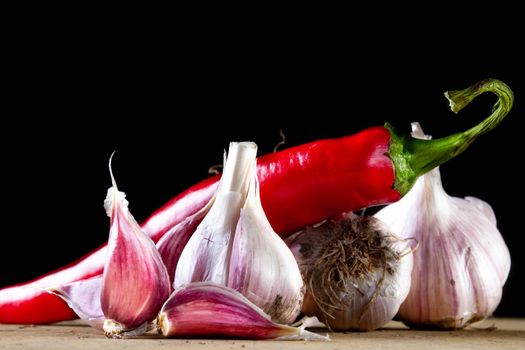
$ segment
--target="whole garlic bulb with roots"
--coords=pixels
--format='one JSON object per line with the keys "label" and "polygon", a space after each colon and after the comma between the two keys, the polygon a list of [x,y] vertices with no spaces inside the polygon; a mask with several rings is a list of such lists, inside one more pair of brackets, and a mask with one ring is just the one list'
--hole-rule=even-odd
{"label": "whole garlic bulb with roots", "polygon": [[287,241],[299,264],[307,290],[301,311],[308,316],[315,316],[332,329],[337,331],[354,330],[369,331],[380,327],[392,320],[409,291],[412,260],[413,241],[400,239],[390,232],[384,224],[374,217],[361,217],[351,213],[344,214],[342,220],[329,220],[320,225],[308,228],[290,237]]}

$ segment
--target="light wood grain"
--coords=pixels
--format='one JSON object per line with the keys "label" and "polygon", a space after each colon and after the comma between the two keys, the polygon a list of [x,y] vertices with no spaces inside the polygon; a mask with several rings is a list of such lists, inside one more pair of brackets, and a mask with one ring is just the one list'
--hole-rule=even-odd
{"label": "light wood grain", "polygon": [[[260,349],[299,349],[338,350],[379,349],[425,350],[440,349],[496,349],[500,350],[513,349],[525,350],[525,319],[491,319],[478,323],[475,328],[458,331],[423,331],[409,330],[400,323],[391,321],[384,329],[366,333],[330,333],[331,342],[281,341],[252,341],[201,339],[163,339],[153,335],[139,338],[119,340],[107,339],[100,333],[78,321],[68,322],[45,326],[0,325],[0,349],[33,349],[37,350],[48,349],[58,350],[95,349],[127,349],[131,350],[148,349],[198,349],[202,350],[213,349],[239,349],[243,350]],[[316,330],[326,334],[326,330]],[[486,328],[493,326],[497,329]]]}

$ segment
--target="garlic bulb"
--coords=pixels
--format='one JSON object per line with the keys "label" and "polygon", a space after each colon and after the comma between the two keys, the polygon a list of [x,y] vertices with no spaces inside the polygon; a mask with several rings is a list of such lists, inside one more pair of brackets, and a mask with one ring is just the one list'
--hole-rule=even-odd
{"label": "garlic bulb", "polygon": [[163,307],[157,321],[157,326],[160,333],[167,337],[229,337],[247,339],[270,339],[274,338],[292,340],[329,340],[329,338],[306,331],[303,327],[298,328],[275,323],[260,309],[238,292],[230,288],[207,282],[195,282],[173,293]]}
{"label": "garlic bulb", "polygon": [[[412,274],[412,286],[408,296],[399,311],[398,318],[408,325],[416,327],[432,327],[446,329],[460,328],[490,315],[496,308],[501,298],[502,288],[510,270],[510,254],[496,226],[496,219],[490,205],[474,197],[458,198],[447,195],[442,186],[439,169],[436,168],[418,179],[415,185],[401,200],[382,209],[375,216],[386,223],[392,231],[404,237],[415,237],[419,243],[419,247],[414,253],[414,268]],[[424,135],[418,123],[413,123],[413,136],[420,138]]]}
{"label": "garlic bulb", "polygon": [[123,192],[118,191],[116,183],[111,170],[111,158],[110,161],[110,171],[113,186],[109,189],[104,205],[107,213],[111,220],[110,233],[106,258],[102,280],[100,302],[102,310],[106,318],[103,328],[108,337],[119,337],[136,329],[138,333],[146,330],[149,322],[155,319],[164,302],[168,298],[170,290],[169,276],[154,243],[140,228],[128,209],[128,203]]}
{"label": "garlic bulb", "polygon": [[208,281],[230,287],[240,292],[272,317],[275,322],[290,323],[294,321],[300,311],[304,290],[300,272],[296,262],[288,247],[273,230],[265,215],[260,201],[256,170],[256,155],[257,147],[254,143],[231,143],[222,178],[210,209],[183,250],[177,265],[174,283],[175,291],[191,282]]}
{"label": "garlic bulb", "polygon": [[307,316],[315,316],[334,330],[356,330],[369,331],[382,326],[392,320],[409,291],[412,262],[410,240],[402,240],[393,235],[382,222],[372,217],[360,217],[350,213],[343,215],[342,219],[337,221],[329,220],[320,225],[308,228],[290,237],[287,241],[299,264],[307,289],[302,310]]}

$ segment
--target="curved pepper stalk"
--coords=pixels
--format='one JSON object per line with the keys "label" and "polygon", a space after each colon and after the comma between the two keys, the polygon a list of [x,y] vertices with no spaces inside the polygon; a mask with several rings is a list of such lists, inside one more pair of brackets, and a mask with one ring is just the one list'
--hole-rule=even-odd
{"label": "curved pepper stalk", "polygon": [[398,134],[394,128],[387,122],[384,126],[391,131],[391,139],[389,155],[393,162],[396,174],[394,187],[402,195],[406,194],[411,188],[418,177],[462,153],[480,136],[485,134],[495,128],[506,116],[512,108],[514,99],[512,90],[502,81],[495,79],[486,79],[463,90],[445,92],[445,96],[449,101],[451,110],[456,113],[465,107],[475,98],[485,92],[492,92],[499,98],[493,108],[492,114],[480,123],[464,132],[451,135],[443,138],[426,140],[414,138],[408,135]]}

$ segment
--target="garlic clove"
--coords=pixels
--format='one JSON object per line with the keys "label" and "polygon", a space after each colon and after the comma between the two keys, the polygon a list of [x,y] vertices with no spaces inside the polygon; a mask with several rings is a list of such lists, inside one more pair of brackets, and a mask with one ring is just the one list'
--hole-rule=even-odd
{"label": "garlic clove", "polygon": [[[419,178],[415,185],[401,200],[382,209],[375,216],[385,222],[391,230],[405,237],[415,237],[419,243],[419,247],[414,253],[414,268],[412,274],[412,286],[407,298],[400,308],[397,318],[413,327],[425,327],[445,329],[460,328],[488,316],[495,310],[501,298],[502,289],[510,269],[510,254],[496,226],[496,219],[493,211],[489,204],[473,197],[459,198],[450,196],[443,190],[439,169],[437,168]],[[420,126],[413,123],[413,130],[418,131]]]}
{"label": "garlic clove", "polygon": [[341,331],[352,330],[369,331],[383,326],[393,318],[407,295],[410,287],[410,275],[412,267],[411,242],[398,238],[380,221],[372,217],[362,217],[351,214],[344,214],[340,220],[329,220],[319,225],[311,227],[290,237],[287,241],[301,269],[307,290],[301,311],[308,316],[316,316],[333,330]]}
{"label": "garlic clove", "polygon": [[248,142],[236,143],[232,142],[226,159],[222,177],[211,208],[187,243],[178,261],[174,281],[174,288],[176,289],[189,283],[199,281],[209,281],[225,285],[228,279],[228,264],[230,259],[231,245],[240,214],[240,210],[245,201],[258,147],[254,143]]}
{"label": "garlic clove", "polygon": [[156,246],[163,261],[171,281],[174,279],[177,265],[184,248],[193,234],[208,212],[213,202],[213,199],[203,208],[194,214],[189,216],[171,229],[157,242]]}
{"label": "garlic clove", "polygon": [[93,278],[47,289],[47,291],[62,298],[75,313],[84,321],[94,328],[102,330],[105,317],[101,309],[100,298],[102,283],[102,278],[99,276]]}
{"label": "garlic clove", "polygon": [[304,292],[303,282],[299,268],[292,253],[286,244],[273,230],[263,210],[260,199],[257,180],[254,176],[246,203],[241,211],[232,246],[231,257],[229,265],[229,275],[228,286],[238,291],[258,306],[276,322],[287,324],[292,323],[300,313]]}
{"label": "garlic clove", "polygon": [[252,339],[274,339],[328,340],[328,338],[307,331],[303,328],[299,328],[278,324],[272,321],[269,316],[242,295],[233,289],[208,282],[198,282],[190,284],[179,290],[175,291],[165,303],[157,319],[158,330],[166,337],[208,337]]}
{"label": "garlic clove", "polygon": [[103,327],[107,337],[120,337],[124,332],[128,332],[138,329],[146,329],[145,325],[155,319],[162,305],[169,295],[170,287],[169,276],[154,243],[140,228],[128,209],[128,203],[123,192],[118,191],[116,183],[111,170],[111,158],[110,160],[110,170],[113,186],[108,190],[108,194],[104,204],[108,215],[111,219],[110,232],[106,260],[102,277],[101,298],[101,307],[106,319]]}

